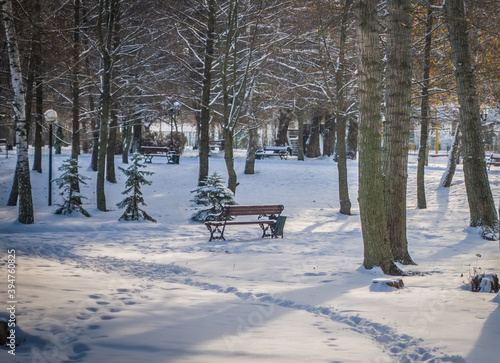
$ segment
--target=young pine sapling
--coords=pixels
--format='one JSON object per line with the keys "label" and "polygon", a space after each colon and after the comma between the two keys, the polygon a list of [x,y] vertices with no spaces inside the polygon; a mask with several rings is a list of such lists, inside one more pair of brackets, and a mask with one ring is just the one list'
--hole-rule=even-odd
{"label": "young pine sapling", "polygon": [[63,198],[63,204],[55,212],[55,214],[62,214],[66,215],[71,213],[76,210],[86,217],[90,217],[90,214],[81,206],[81,200],[85,198],[80,193],[75,186],[79,186],[81,184],[86,184],[84,180],[91,179],[78,173],[78,160],[71,158],[64,161],[62,165],[58,170],[62,172],[61,176],[54,180],[61,191],[60,194]]}
{"label": "young pine sapling", "polygon": [[118,167],[127,177],[126,186],[126,190],[121,194],[128,195],[124,200],[117,204],[117,208],[126,208],[119,220],[138,220],[141,218],[153,222],[157,221],[146,213],[139,206],[146,205],[141,190],[141,185],[152,185],[151,181],[146,180],[145,176],[155,174],[152,172],[140,170],[140,169],[145,167],[142,163],[142,155],[135,153],[132,158],[132,164],[126,169]]}
{"label": "young pine sapling", "polygon": [[206,206],[210,208],[200,210],[192,215],[191,219],[197,221],[202,222],[210,220],[217,220],[222,210],[224,205],[235,205],[234,194],[230,189],[225,186],[221,175],[216,172],[206,177],[202,185],[191,191],[195,196],[191,201],[199,205]]}

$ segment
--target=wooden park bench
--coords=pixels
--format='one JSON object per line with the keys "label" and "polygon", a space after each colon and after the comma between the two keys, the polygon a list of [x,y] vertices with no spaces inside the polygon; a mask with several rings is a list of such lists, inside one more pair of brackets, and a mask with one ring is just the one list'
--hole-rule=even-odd
{"label": "wooden park bench", "polygon": [[220,140],[210,140],[209,142],[209,146],[210,150],[215,151],[216,147],[218,150],[218,151],[222,151],[224,148],[224,140],[222,139]]}
{"label": "wooden park bench", "polygon": [[[210,232],[210,237],[209,241],[216,240],[225,240],[224,233],[226,226],[233,225],[249,225],[256,224],[260,226],[263,233],[262,238],[268,237],[272,238],[283,237],[283,228],[287,217],[281,215],[282,210],[284,209],[283,205],[266,205],[252,206],[228,205],[224,206],[218,220],[214,221],[206,221],[205,225]],[[234,220],[234,218],[239,216],[256,217],[258,219],[244,219]]]}
{"label": "wooden park bench", "polygon": [[490,169],[491,165],[498,166],[500,166],[500,154],[491,154],[490,156],[486,158],[486,162],[488,170]]}
{"label": "wooden park bench", "polygon": [[287,159],[288,155],[290,154],[291,148],[287,146],[267,146],[260,150],[257,150],[255,154],[256,159],[263,159],[267,157],[278,157],[281,159]]}
{"label": "wooden park bench", "polygon": [[155,157],[166,157],[169,164],[179,164],[179,154],[175,151],[171,151],[168,147],[154,146],[143,146],[140,148],[140,152],[144,157],[145,163],[151,163],[154,156]]}

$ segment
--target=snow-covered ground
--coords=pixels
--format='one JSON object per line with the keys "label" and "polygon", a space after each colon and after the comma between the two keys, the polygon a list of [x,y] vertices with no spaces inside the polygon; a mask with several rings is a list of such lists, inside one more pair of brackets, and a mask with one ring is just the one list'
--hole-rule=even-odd
{"label": "snow-covered ground", "polygon": [[[461,167],[459,166],[451,189],[438,188],[438,184],[446,165],[446,157],[432,158],[426,172],[427,210],[416,210],[416,156],[410,154],[408,200],[408,236],[410,253],[418,265],[405,267],[404,288],[400,290],[374,288],[371,281],[384,275],[378,270],[368,271],[362,268],[363,250],[357,195],[357,161],[348,161],[353,217],[338,214],[337,164],[328,159],[306,160],[257,160],[255,175],[244,175],[244,152],[235,160],[240,184],[236,196],[238,204],[283,204],[287,220],[283,239],[261,239],[258,226],[228,228],[225,241],[208,242],[209,234],[203,225],[188,220],[194,210],[190,191],[197,186],[198,160],[191,151],[183,156],[179,165],[170,165],[156,157],[147,169],[156,173],[148,178],[154,183],[143,188],[147,211],[158,223],[117,221],[122,212],[115,206],[123,197],[125,176],[117,170],[118,185],[106,184],[108,213],[95,209],[95,176],[88,169],[89,155],[81,155],[79,172],[94,178],[81,190],[86,199],[84,206],[93,217],[53,215],[56,206],[47,207],[47,156],[43,174],[31,172],[35,209],[35,225],[22,225],[16,222],[16,207],[5,207],[12,181],[16,153],[11,153],[8,159],[0,152],[0,316],[9,320],[8,271],[9,250],[15,250],[15,314],[18,326],[15,334],[26,341],[15,348],[15,357],[7,346],[0,349],[1,362],[311,362],[496,362],[500,354],[500,300],[497,294],[470,292],[467,282],[475,267],[489,273],[499,273],[499,242],[482,240],[476,231],[468,228],[468,208]],[[489,173],[492,190],[497,201],[500,194],[500,169],[493,167]],[[210,169],[226,176],[223,159],[214,154],[210,161]],[[54,177],[58,176],[57,168],[69,155],[65,149],[62,155],[54,155]],[[61,201],[54,185],[54,203]]]}

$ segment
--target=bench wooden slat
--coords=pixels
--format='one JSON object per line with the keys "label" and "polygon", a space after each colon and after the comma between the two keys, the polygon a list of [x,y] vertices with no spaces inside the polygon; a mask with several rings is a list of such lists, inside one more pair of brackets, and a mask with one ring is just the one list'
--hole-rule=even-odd
{"label": "bench wooden slat", "polygon": [[500,166],[500,154],[490,154],[490,156],[486,159],[486,163],[489,170],[491,166],[491,165],[496,166]]}
{"label": "bench wooden slat", "polygon": [[228,216],[261,215],[267,215],[280,214],[284,206],[278,205],[265,205],[263,206],[228,206],[224,207],[222,214],[224,217]]}

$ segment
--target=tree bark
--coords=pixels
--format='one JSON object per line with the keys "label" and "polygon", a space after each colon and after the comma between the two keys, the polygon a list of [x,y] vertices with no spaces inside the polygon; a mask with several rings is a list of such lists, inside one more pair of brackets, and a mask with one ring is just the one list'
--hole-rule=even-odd
{"label": "tree bark", "polygon": [[255,127],[251,127],[248,131],[248,142],[247,155],[245,165],[244,174],[255,174],[255,154],[258,148],[258,142],[259,144],[258,135],[258,129]]}
{"label": "tree bark", "polygon": [[425,170],[427,155],[429,124],[429,115],[430,113],[429,98],[431,60],[432,32],[433,26],[433,9],[429,7],[427,14],[424,52],[423,67],[423,76],[421,92],[421,123],[420,144],[418,153],[417,172],[417,207],[420,209],[427,209],[425,190]]}
{"label": "tree bark", "polygon": [[305,160],[304,145],[304,117],[303,112],[300,112],[298,116],[298,153],[297,158],[300,162]]}
{"label": "tree bark", "polygon": [[481,233],[484,238],[497,238],[499,226],[497,214],[489,183],[482,140],[480,110],[468,36],[467,21],[463,1],[459,0],[448,0],[445,4],[445,11],[457,85],[461,127],[464,163],[463,167],[470,214],[470,227],[481,227]]}
{"label": "tree bark", "polygon": [[377,3],[369,0],[357,0],[354,7],[357,20],[356,34],[357,32],[359,92],[360,135],[359,144],[359,202],[364,248],[364,267],[370,269],[377,266],[382,268],[384,273],[392,275],[402,273],[393,261],[387,230],[387,224],[384,203],[382,172],[382,155],[380,141],[382,91],[381,86],[381,56],[379,46],[379,31],[377,15]]}
{"label": "tree bark", "polygon": [[359,125],[356,116],[352,115],[348,117],[348,125],[346,153],[346,157],[352,160],[356,160],[357,156],[358,146],[358,135]]}
{"label": "tree bark", "polygon": [[337,104],[337,111],[336,116],[337,120],[337,124],[336,128],[337,136],[336,140],[337,144],[337,151],[336,155],[338,172],[340,209],[340,213],[346,215],[351,215],[351,202],[349,196],[347,171],[346,152],[346,96],[344,91],[345,87],[345,51],[347,35],[347,27],[349,11],[352,5],[352,0],[346,0],[343,6],[342,22],[340,32],[339,52],[337,70],[335,75]]}
{"label": "tree bark", "polygon": [[132,142],[132,125],[131,125],[129,120],[124,120],[122,127],[123,127],[122,138],[122,142],[123,146],[122,151],[122,163],[127,164],[129,163],[129,157],[130,149]]}
{"label": "tree bark", "polygon": [[234,168],[234,156],[233,135],[233,131],[229,128],[225,128],[224,133],[224,157],[227,170],[228,174],[228,182],[227,180],[228,188],[236,195],[236,188],[238,184],[237,180],[237,176],[236,172]]}
{"label": "tree bark", "polygon": [[310,132],[306,144],[305,156],[309,158],[315,158],[321,156],[320,141],[320,125],[323,118],[323,114],[318,110],[315,111],[312,118]]}
{"label": "tree bark", "polygon": [[[76,168],[78,171],[78,159],[80,152],[80,84],[79,80],[80,76],[80,10],[81,12],[80,0],[74,0],[73,11],[74,18],[73,45],[72,86],[72,133],[71,154],[71,158],[75,160],[76,164]],[[79,195],[80,189],[78,178],[72,179],[71,192],[74,194]],[[81,198],[78,197],[74,199],[76,203],[81,204]]]}
{"label": "tree bark", "polygon": [[97,29],[98,44],[101,55],[103,71],[101,89],[100,112],[99,149],[98,151],[96,189],[96,198],[98,210],[107,212],[105,190],[106,168],[107,151],[111,102],[113,61],[112,58],[113,35],[116,17],[120,0],[112,0],[108,3],[106,0],[100,0],[99,7],[99,13]]}
{"label": "tree bark", "polygon": [[202,186],[209,173],[209,156],[210,150],[209,146],[210,120],[210,104],[212,80],[212,68],[214,53],[215,30],[216,14],[215,0],[209,0],[208,5],[208,15],[204,63],[202,89],[201,104],[199,134],[199,163],[198,186]]}
{"label": "tree bark", "polygon": [[451,148],[447,166],[445,173],[444,173],[439,186],[446,187],[450,187],[455,173],[457,163],[459,156],[460,132],[460,125],[457,125],[455,132],[454,140]]}
{"label": "tree bark", "polygon": [[322,155],[330,156],[334,155],[336,147],[336,121],[333,115],[332,116],[329,112],[326,116],[324,124],[323,141],[323,146]]}
{"label": "tree bark", "polygon": [[290,109],[288,109],[280,108],[279,112],[278,127],[276,141],[276,146],[286,146],[288,143],[288,137],[287,139],[288,130],[291,119],[292,114]]}
{"label": "tree bark", "polygon": [[15,115],[16,127],[17,161],[14,181],[18,182],[13,184],[13,188],[17,188],[19,204],[18,211],[18,221],[23,224],[34,224],[34,214],[30,176],[26,119],[25,90],[23,85],[23,81],[20,57],[15,28],[13,21],[12,5],[11,0],[6,0],[1,3],[1,15],[5,29],[8,54],[9,58],[11,79],[14,95],[12,103]]}
{"label": "tree bark", "polygon": [[[27,96],[26,102],[27,106],[27,126],[31,125],[31,104],[33,92],[35,96],[35,107],[34,132],[34,149],[33,170],[42,173],[42,134],[43,130],[42,126],[43,118],[43,93],[42,70],[41,32],[40,25],[41,24],[40,17],[41,11],[40,0],[36,0],[34,4],[33,12],[34,16],[34,23],[32,27],[32,45],[30,63],[30,74],[28,75]],[[32,87],[31,92],[28,88]]]}
{"label": "tree bark", "polygon": [[109,132],[107,149],[106,166],[106,180],[111,183],[117,183],[116,177],[115,164],[114,160],[117,152],[118,126],[118,116],[115,108],[111,109],[110,127]]}
{"label": "tree bark", "polygon": [[408,156],[411,107],[412,64],[411,45],[411,26],[412,22],[410,0],[387,0],[388,18],[387,40],[386,103],[386,112],[385,133],[386,149],[384,167],[384,192],[388,234],[394,260],[404,264],[414,264],[408,251],[408,245],[406,233],[406,207]]}

